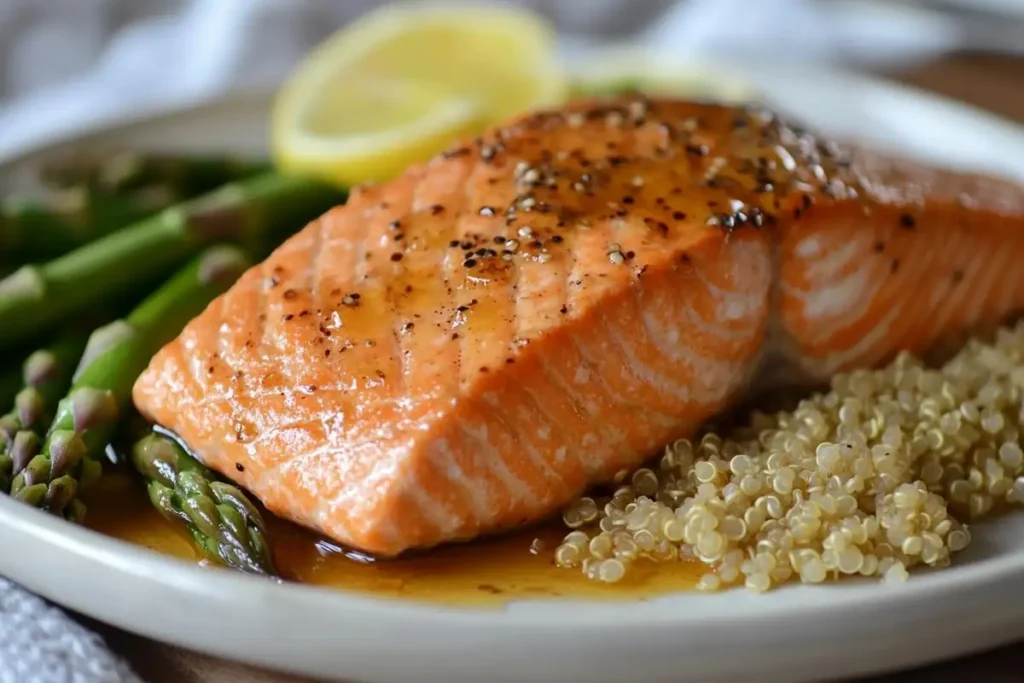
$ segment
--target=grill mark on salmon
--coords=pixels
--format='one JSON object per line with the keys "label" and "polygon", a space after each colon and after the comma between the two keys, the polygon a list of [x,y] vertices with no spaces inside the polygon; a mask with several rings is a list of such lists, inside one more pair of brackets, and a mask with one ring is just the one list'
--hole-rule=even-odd
{"label": "grill mark on salmon", "polygon": [[1024,249],[1024,188],[1004,181],[934,169],[823,140],[767,111],[681,102],[632,100],[574,103],[563,110],[522,116],[380,185],[354,189],[347,205],[333,209],[279,247],[157,354],[134,388],[135,403],[145,416],[176,432],[208,465],[252,490],[270,510],[365,552],[386,555],[497,532],[551,515],[591,484],[611,481],[672,439],[692,435],[701,423],[734,404],[748,387],[823,380],[833,372],[881,363],[902,349],[922,352],[968,330],[998,323],[1024,308],[1024,283],[1013,265]]}

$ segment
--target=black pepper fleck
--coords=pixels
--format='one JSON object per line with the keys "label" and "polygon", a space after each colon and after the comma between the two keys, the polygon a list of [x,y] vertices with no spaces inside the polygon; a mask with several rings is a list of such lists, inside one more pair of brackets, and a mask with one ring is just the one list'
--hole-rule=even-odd
{"label": "black pepper fleck", "polygon": [[909,214],[902,214],[900,217],[900,224],[902,228],[907,229],[912,229],[916,227],[916,220],[914,216]]}

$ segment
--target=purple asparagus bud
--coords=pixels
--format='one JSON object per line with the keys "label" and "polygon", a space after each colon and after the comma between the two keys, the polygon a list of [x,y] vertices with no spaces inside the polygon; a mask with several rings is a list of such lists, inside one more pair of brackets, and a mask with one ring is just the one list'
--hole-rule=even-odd
{"label": "purple asparagus bud", "polygon": [[132,326],[123,320],[117,320],[93,332],[89,339],[73,378],[73,382],[77,382],[81,375],[96,359],[114,347],[136,334],[136,332]]}
{"label": "purple asparagus bud", "polygon": [[192,234],[208,242],[229,241],[236,239],[245,229],[244,221],[240,221],[237,207],[245,198],[242,188],[235,185],[226,185],[203,197],[198,198],[190,202],[187,219],[183,214],[180,220]]}
{"label": "purple asparagus bud", "polygon": [[12,442],[15,436],[22,426],[17,417],[13,415],[5,415],[0,418],[0,442],[7,446]]}
{"label": "purple asparagus bud", "polygon": [[46,498],[46,502],[48,509],[52,512],[57,513],[63,511],[70,501],[74,499],[78,490],[78,482],[72,477],[65,475],[52,481],[49,485]]}
{"label": "purple asparagus bud", "polygon": [[23,365],[24,381],[27,387],[37,387],[46,382],[54,380],[60,372],[60,362],[56,355],[50,350],[38,350],[29,356]]}
{"label": "purple asparagus bud", "polygon": [[198,269],[198,277],[201,284],[208,285],[215,284],[229,286],[237,280],[249,265],[243,253],[233,247],[226,246],[209,248],[201,258]]}
{"label": "purple asparagus bud", "polygon": [[27,428],[39,421],[41,416],[45,409],[45,401],[39,390],[30,386],[19,392],[15,399],[15,409],[22,426]]}
{"label": "purple asparagus bud", "polygon": [[73,421],[75,431],[81,432],[98,426],[116,420],[119,410],[116,398],[111,391],[98,389],[90,387],[82,387],[74,392],[71,397]]}
{"label": "purple asparagus bud", "polygon": [[15,436],[11,448],[10,453],[13,463],[13,474],[17,475],[23,471],[34,456],[38,453],[41,446],[39,437],[33,431],[20,431]]}
{"label": "purple asparagus bud", "polygon": [[50,473],[50,478],[53,479],[65,472],[87,454],[88,450],[85,443],[76,432],[68,430],[58,430],[49,437],[49,446],[51,462]]}

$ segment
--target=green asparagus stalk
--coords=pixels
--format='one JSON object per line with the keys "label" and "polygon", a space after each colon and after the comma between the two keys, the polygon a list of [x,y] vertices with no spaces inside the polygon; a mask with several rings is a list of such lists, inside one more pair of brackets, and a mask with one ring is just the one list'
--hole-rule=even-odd
{"label": "green asparagus stalk", "polygon": [[0,202],[0,250],[7,262],[31,262],[59,255],[78,247],[92,239],[144,218],[167,204],[166,198],[151,193],[139,196],[127,195],[107,195],[90,192],[83,188],[72,188],[39,200],[12,198]]}
{"label": "green asparagus stalk", "polygon": [[79,522],[84,515],[84,507],[77,497],[79,486],[88,485],[102,473],[101,457],[114,435],[120,419],[130,407],[130,395],[133,384],[148,364],[153,354],[174,337],[217,296],[228,289],[250,263],[243,251],[234,246],[220,245],[208,249],[133,310],[128,316],[98,329],[90,336],[81,360],[73,375],[71,391],[59,402],[56,416],[50,426],[40,453],[31,459],[22,471],[16,472],[11,488],[12,497]]}
{"label": "green asparagus stalk", "polygon": [[21,380],[24,386],[14,399],[14,408],[0,419],[0,492],[9,493],[11,484],[11,477],[15,471],[21,471],[38,451],[44,430],[50,423],[59,400],[69,388],[73,372],[86,344],[86,335],[73,331],[50,347],[35,352],[24,362]]}
{"label": "green asparagus stalk", "polygon": [[0,253],[6,262],[30,263],[54,258],[172,205],[214,190],[227,183],[251,177],[269,168],[266,162],[218,157],[147,156],[128,153],[111,155],[98,162],[89,161],[44,169],[41,174],[49,190],[42,198],[11,198],[0,202]]}
{"label": "green asparagus stalk", "polygon": [[271,552],[265,537],[265,527],[261,514],[242,490],[224,481],[193,457],[169,435],[154,431],[136,442],[131,451],[131,461],[146,481],[149,497],[155,508],[167,519],[183,523],[191,534],[198,548],[211,560],[248,573],[275,575]]}
{"label": "green asparagus stalk", "polygon": [[331,186],[300,177],[266,174],[252,179],[231,184],[196,199],[167,209],[152,217],[92,242],[44,265],[23,267],[0,282],[0,349],[25,340],[77,313],[84,311],[142,283],[148,283],[155,275],[164,276],[200,251],[202,247],[217,242],[234,242],[247,248],[251,254],[261,257],[282,239],[345,198],[343,193]]}
{"label": "green asparagus stalk", "polygon": [[154,187],[163,188],[178,198],[182,199],[211,191],[229,182],[254,176],[271,169],[268,161],[217,155],[182,155],[123,151],[115,154],[106,154],[101,158],[80,158],[68,163],[50,165],[42,169],[41,176],[44,182],[55,188],[86,187],[119,194]]}

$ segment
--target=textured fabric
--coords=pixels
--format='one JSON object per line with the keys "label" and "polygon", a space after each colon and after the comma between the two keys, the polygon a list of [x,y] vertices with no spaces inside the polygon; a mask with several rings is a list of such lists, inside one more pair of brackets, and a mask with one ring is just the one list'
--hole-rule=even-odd
{"label": "textured fabric", "polygon": [[110,651],[100,636],[83,627],[63,612],[5,579],[0,579],[0,683],[141,683],[142,679],[135,674],[124,660]]}

